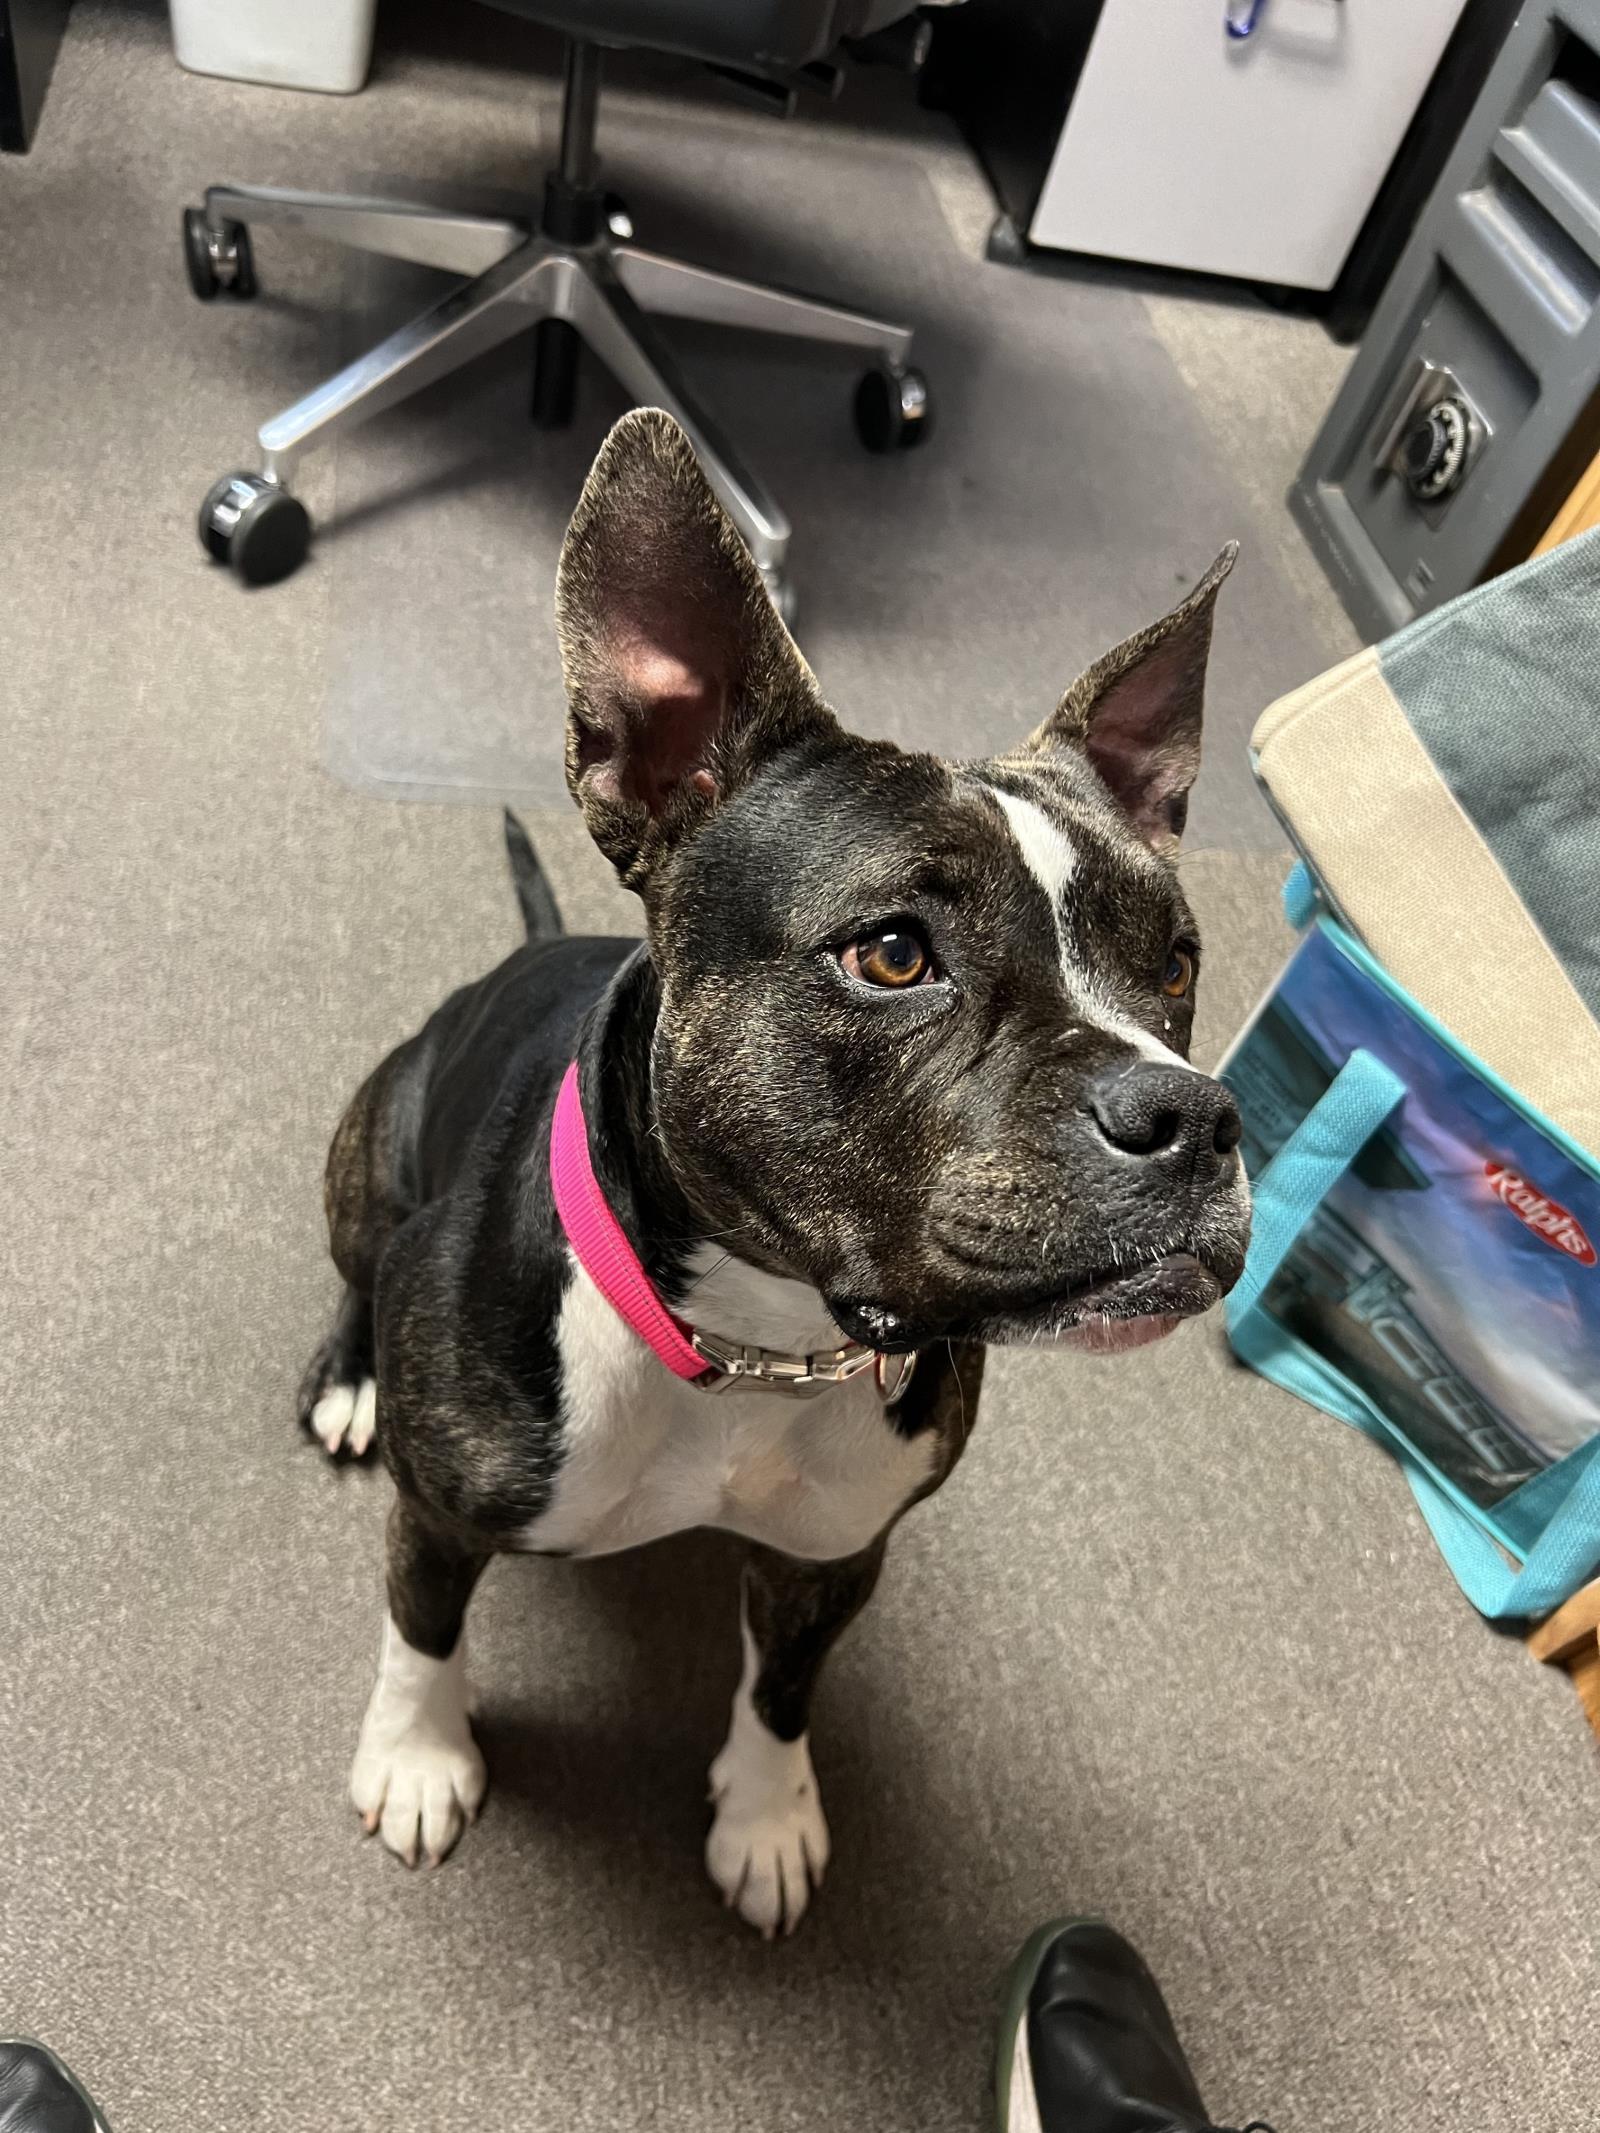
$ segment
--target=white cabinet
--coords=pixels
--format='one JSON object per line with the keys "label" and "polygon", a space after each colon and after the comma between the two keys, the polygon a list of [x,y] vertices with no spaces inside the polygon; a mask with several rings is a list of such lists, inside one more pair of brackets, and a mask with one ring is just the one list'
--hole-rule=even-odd
{"label": "white cabinet", "polygon": [[1106,0],[1029,232],[1038,245],[1318,290],[1332,287],[1464,6],[1466,0],[1262,0],[1253,34],[1242,40],[1226,35],[1223,0]]}

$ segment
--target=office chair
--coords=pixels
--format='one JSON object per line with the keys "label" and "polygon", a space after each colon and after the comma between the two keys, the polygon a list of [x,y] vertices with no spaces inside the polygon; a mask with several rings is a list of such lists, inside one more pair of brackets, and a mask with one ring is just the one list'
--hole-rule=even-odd
{"label": "office chair", "polygon": [[911,0],[492,0],[498,8],[561,29],[567,41],[559,166],[547,176],[541,213],[527,222],[383,200],[239,186],[214,186],[183,218],[186,264],[197,297],[251,298],[257,286],[248,232],[269,223],[468,277],[427,310],[260,427],[261,471],[224,476],[209,489],[198,518],[203,548],[250,584],[285,577],[306,556],[311,520],[290,485],[299,457],[525,330],[535,333],[531,419],[555,428],[571,419],[579,341],[585,342],[637,402],[669,409],[689,433],[706,474],[741,533],[783,613],[793,610],[784,570],[791,529],[784,513],[697,401],[647,315],[694,318],[858,349],[873,360],[855,393],[856,428],[867,449],[884,452],[917,444],[930,427],[927,381],[910,364],[910,329],[639,248],[623,208],[601,188],[595,142],[604,45],[644,45],[703,61],[791,109],[798,85],[830,75],[826,57],[844,43],[862,56],[920,65],[928,33]]}

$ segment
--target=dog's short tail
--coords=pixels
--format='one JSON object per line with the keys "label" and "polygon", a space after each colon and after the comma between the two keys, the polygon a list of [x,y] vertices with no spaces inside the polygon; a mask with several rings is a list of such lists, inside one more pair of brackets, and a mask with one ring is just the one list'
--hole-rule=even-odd
{"label": "dog's short tail", "polygon": [[538,941],[559,938],[564,931],[561,915],[550,885],[523,825],[507,807],[503,813],[504,835],[514,889],[529,941]]}

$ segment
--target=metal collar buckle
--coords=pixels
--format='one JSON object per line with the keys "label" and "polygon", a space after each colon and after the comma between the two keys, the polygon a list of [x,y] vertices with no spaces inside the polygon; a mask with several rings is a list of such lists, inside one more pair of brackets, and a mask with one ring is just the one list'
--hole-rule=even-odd
{"label": "metal collar buckle", "polygon": [[698,1383],[706,1391],[720,1393],[735,1389],[769,1392],[802,1399],[814,1397],[871,1369],[879,1399],[888,1407],[899,1401],[911,1381],[916,1361],[916,1353],[885,1355],[860,1343],[848,1343],[836,1350],[798,1356],[724,1340],[696,1329],[690,1333],[691,1344],[711,1368]]}

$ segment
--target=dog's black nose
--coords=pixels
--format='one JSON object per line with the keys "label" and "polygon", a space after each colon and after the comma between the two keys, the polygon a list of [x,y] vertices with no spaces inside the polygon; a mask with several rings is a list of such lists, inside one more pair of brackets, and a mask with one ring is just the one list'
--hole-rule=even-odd
{"label": "dog's black nose", "polygon": [[1220,1082],[1176,1064],[1141,1061],[1101,1076],[1087,1089],[1086,1106],[1105,1140],[1126,1154],[1193,1165],[1229,1156],[1242,1137],[1239,1113],[1231,1093]]}

